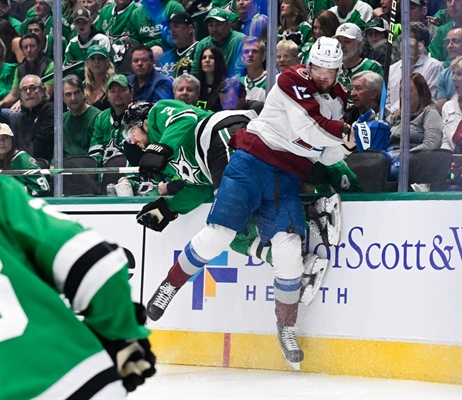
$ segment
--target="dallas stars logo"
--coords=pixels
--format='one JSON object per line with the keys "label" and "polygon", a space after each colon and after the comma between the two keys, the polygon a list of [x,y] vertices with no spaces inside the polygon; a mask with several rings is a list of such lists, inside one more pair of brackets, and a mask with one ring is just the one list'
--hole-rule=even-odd
{"label": "dallas stars logo", "polygon": [[178,176],[184,181],[191,184],[199,184],[203,183],[198,180],[197,176],[200,172],[199,167],[195,167],[190,164],[187,160],[184,153],[183,148],[180,148],[178,159],[170,162],[177,172]]}

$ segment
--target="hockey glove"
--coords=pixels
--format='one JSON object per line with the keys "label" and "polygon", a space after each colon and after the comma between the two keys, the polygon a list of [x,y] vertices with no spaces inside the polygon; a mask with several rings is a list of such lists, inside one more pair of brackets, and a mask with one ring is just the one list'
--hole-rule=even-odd
{"label": "hockey glove", "polygon": [[156,201],[146,204],[142,209],[137,215],[137,222],[142,225],[146,227],[155,231],[160,232],[172,221],[177,218],[178,214],[170,210],[164,197],[159,197]]}
{"label": "hockey glove", "polygon": [[390,126],[387,121],[372,120],[372,121],[356,123],[354,126],[354,134],[357,147],[359,152],[363,152],[367,150],[386,150],[388,145],[391,133]]}
{"label": "hockey glove", "polygon": [[170,158],[173,154],[173,150],[168,146],[164,144],[155,143],[150,145],[146,148],[145,153],[142,157],[139,163],[139,171],[140,177],[144,180],[148,180],[154,178],[158,179],[163,176],[162,172],[164,171],[168,163]]}
{"label": "hockey glove", "polygon": [[[97,334],[102,344],[113,360],[125,388],[129,392],[134,391],[138,386],[143,384],[146,378],[153,376],[156,371],[155,366],[156,358],[151,349],[150,343],[148,339],[118,340],[109,340]],[[135,303],[135,307],[137,319],[140,325],[144,324],[146,320],[146,312],[144,306]]]}
{"label": "hockey glove", "polygon": [[137,145],[129,143],[125,141],[123,144],[125,157],[132,166],[138,166],[142,157],[145,153],[142,149],[137,146]]}

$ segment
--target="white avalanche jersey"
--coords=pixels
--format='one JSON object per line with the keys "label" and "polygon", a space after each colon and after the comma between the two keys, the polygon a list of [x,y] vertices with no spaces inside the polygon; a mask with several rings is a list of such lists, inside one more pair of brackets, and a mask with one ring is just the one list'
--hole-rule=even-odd
{"label": "white avalanche jersey", "polygon": [[[279,75],[277,82],[268,95],[263,110],[258,118],[251,121],[247,127],[247,131],[257,135],[270,149],[289,152],[299,156],[308,158],[313,162],[318,161],[325,148],[330,146],[335,147],[341,152],[339,145],[343,144],[343,116],[348,94],[341,84],[335,84],[329,93],[319,94],[312,80],[308,75],[304,65],[300,65],[289,68]],[[343,158],[343,153],[337,157]]]}

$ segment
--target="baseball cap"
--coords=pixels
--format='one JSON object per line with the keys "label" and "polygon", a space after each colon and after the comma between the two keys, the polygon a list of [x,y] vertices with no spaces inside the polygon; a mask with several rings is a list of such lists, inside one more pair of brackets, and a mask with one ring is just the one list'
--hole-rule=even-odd
{"label": "baseball cap", "polygon": [[73,14],[73,21],[75,21],[79,19],[85,19],[83,20],[90,21],[91,19],[91,14],[89,10],[85,8],[81,7],[83,8],[78,8]]}
{"label": "baseball cap", "polygon": [[380,18],[374,18],[366,24],[366,26],[364,32],[366,33],[367,30],[371,30],[372,29],[376,30],[380,32],[388,31],[389,30],[389,26],[388,22],[384,19],[379,17]]}
{"label": "baseball cap", "polygon": [[122,74],[115,74],[108,80],[106,88],[109,89],[112,83],[117,83],[121,86],[125,88],[131,88],[131,85],[128,80],[126,76]]}
{"label": "baseball cap", "polygon": [[109,54],[107,49],[104,46],[97,44],[90,46],[87,51],[87,59],[96,54],[97,54],[101,55],[107,58],[109,58]]}
{"label": "baseball cap", "polygon": [[356,24],[347,22],[340,25],[336,30],[334,38],[341,36],[351,39],[363,40],[363,36],[361,30]]}
{"label": "baseball cap", "polygon": [[12,131],[8,125],[3,123],[0,123],[0,135],[4,135],[13,137],[14,135]]}
{"label": "baseball cap", "polygon": [[193,25],[193,20],[191,16],[188,13],[184,12],[178,12],[172,14],[169,19],[169,22],[174,22],[183,23],[189,25]]}
{"label": "baseball cap", "polygon": [[413,3],[417,4],[421,6],[426,6],[426,2],[427,4],[426,0],[410,0],[411,3]]}
{"label": "baseball cap", "polygon": [[231,14],[226,10],[222,8],[217,7],[210,10],[206,17],[205,17],[204,21],[206,21],[209,19],[215,19],[221,22],[225,22],[225,21],[229,22],[231,19]]}

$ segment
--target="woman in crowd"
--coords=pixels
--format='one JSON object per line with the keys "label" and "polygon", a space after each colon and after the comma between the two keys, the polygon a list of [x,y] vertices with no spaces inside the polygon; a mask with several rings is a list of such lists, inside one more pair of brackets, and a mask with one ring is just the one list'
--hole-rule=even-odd
{"label": "woman in crowd", "polygon": [[200,95],[197,103],[199,107],[212,111],[217,111],[221,110],[221,107],[219,99],[219,87],[222,81],[226,80],[227,74],[227,68],[223,54],[216,46],[209,46],[204,49],[200,55],[200,62],[197,77],[200,82]]}
{"label": "woman in crowd", "polygon": [[108,52],[104,46],[98,45],[94,45],[89,47],[87,54],[88,58],[85,64],[85,94],[87,103],[96,107],[102,111],[110,107],[107,97],[106,85],[109,79],[115,72],[114,66],[110,60]]}
{"label": "woman in crowd", "polygon": [[[7,124],[0,123],[0,170],[40,169],[35,159],[31,155],[24,151],[19,151],[14,144],[14,135],[10,128]],[[40,175],[21,175],[16,177],[26,188],[29,194],[33,196],[45,196],[50,195],[50,187],[45,177]]]}
{"label": "woman in crowd", "polygon": [[311,32],[311,26],[307,23],[308,13],[305,1],[303,0],[282,0],[280,7],[280,22],[281,24],[278,30],[278,40],[292,40],[297,44],[301,53],[305,53],[310,42]]}
{"label": "woman in crowd", "polygon": [[6,47],[0,38],[0,101],[4,99],[6,95],[10,92],[13,82],[16,69],[16,64],[10,63],[5,62],[6,52],[7,52]]}
{"label": "woman in crowd", "polygon": [[[410,106],[411,110],[410,137],[410,153],[422,149],[435,149],[440,148],[442,142],[443,128],[443,120],[435,104],[432,99],[429,87],[424,77],[418,73],[411,74],[410,91]],[[401,116],[400,109],[394,113],[390,115],[388,119],[391,125],[391,135],[389,145],[387,152],[391,158],[392,164],[391,178],[397,178],[399,167],[399,158],[400,140],[402,131]]]}
{"label": "woman in crowd", "polygon": [[20,36],[11,24],[5,19],[0,19],[0,38],[3,42],[6,48],[5,62],[9,63],[18,64],[23,60],[24,56],[20,48],[19,44],[20,40]]}
{"label": "woman in crowd", "polygon": [[315,43],[318,38],[322,36],[330,37],[334,36],[336,31],[340,24],[336,15],[336,14],[328,10],[323,10],[316,15],[313,20],[312,29],[312,35],[310,40],[305,47],[304,52],[302,56],[303,63],[307,62],[310,50],[313,43]]}

